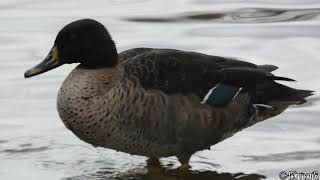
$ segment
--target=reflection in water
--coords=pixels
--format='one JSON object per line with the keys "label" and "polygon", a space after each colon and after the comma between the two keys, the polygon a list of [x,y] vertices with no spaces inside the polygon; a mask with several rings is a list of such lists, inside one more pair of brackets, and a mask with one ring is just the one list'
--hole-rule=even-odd
{"label": "reflection in water", "polygon": [[161,165],[148,164],[144,169],[135,169],[128,172],[112,175],[112,170],[108,170],[104,168],[102,168],[94,173],[87,175],[72,177],[67,178],[64,180],[93,179],[107,179],[126,180],[130,179],[139,180],[231,180],[235,179],[244,180],[252,180],[265,179],[266,177],[262,175],[256,174],[251,174],[237,173],[233,174],[229,173],[224,173],[213,171],[194,171],[190,170],[186,171],[181,171],[178,169],[168,169],[161,167]]}
{"label": "reflection in water", "polygon": [[201,172],[193,171],[189,171],[182,173],[177,170],[164,170],[160,169],[156,170],[156,169],[152,170],[148,169],[148,172],[145,174],[137,174],[127,175],[116,177],[114,178],[118,180],[133,179],[137,179],[145,180],[143,179],[158,180],[183,180],[181,179],[188,180],[231,180],[235,179],[244,180],[252,180],[263,179],[266,177],[261,175],[255,174],[249,174],[238,173],[234,174],[226,173],[220,173],[212,171],[205,171]]}
{"label": "reflection in water", "polygon": [[320,9],[279,9],[257,8],[244,8],[222,13],[204,12],[193,13],[168,17],[139,17],[127,18],[124,20],[135,22],[157,22],[157,23],[161,22],[165,23],[172,22],[186,22],[191,21],[189,22],[200,21],[206,21],[224,23],[264,23],[277,22],[300,21],[304,21],[313,19],[320,15]]}

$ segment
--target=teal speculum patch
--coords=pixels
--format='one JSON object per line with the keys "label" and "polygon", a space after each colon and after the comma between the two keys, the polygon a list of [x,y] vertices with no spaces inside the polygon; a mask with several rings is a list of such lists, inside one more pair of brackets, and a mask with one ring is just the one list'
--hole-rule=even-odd
{"label": "teal speculum patch", "polygon": [[236,96],[240,89],[240,87],[233,86],[229,85],[222,84],[218,84],[208,93],[206,101],[204,102],[210,105],[217,106],[224,106],[231,102],[234,97]]}

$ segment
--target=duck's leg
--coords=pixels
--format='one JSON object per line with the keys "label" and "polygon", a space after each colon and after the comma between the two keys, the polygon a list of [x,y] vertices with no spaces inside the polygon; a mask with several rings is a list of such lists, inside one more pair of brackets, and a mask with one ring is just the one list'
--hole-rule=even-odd
{"label": "duck's leg", "polygon": [[189,164],[189,160],[190,160],[192,154],[181,154],[183,155],[178,155],[177,157],[179,161],[181,164],[181,165],[178,169],[183,172],[187,172],[191,167]]}
{"label": "duck's leg", "polygon": [[[147,167],[146,167],[148,171],[147,175],[152,177],[153,177],[153,176],[157,177],[161,176],[163,169],[161,166],[161,165],[158,158],[154,157],[149,157],[151,158],[147,159]],[[150,178],[152,179],[154,178]]]}
{"label": "duck's leg", "polygon": [[161,166],[161,165],[158,158],[154,157],[149,157],[151,158],[147,159],[147,166],[150,167],[157,167]]}

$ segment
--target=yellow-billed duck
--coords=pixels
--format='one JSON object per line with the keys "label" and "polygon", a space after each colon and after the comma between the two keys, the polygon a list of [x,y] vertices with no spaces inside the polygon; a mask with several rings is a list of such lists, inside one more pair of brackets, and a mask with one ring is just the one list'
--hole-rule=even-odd
{"label": "yellow-billed duck", "polygon": [[292,105],[298,105],[306,102],[305,98],[312,95],[312,91],[294,89],[281,84],[274,81],[293,81],[292,79],[276,76],[270,72],[278,68],[272,65],[256,65],[251,63],[233,59],[192,52],[170,49],[137,48],[124,51],[118,54],[115,44],[107,30],[101,23],[90,19],[83,19],[68,24],[58,33],[53,47],[43,62],[24,73],[26,78],[43,73],[64,64],[80,63],[68,76],[63,83],[58,95],[57,106],[60,117],[67,128],[84,141],[96,147],[103,147],[125,152],[136,155],[143,155],[154,159],[162,157],[177,156],[182,165],[186,167],[192,154],[201,150],[206,149],[239,131],[256,123],[279,114]]}

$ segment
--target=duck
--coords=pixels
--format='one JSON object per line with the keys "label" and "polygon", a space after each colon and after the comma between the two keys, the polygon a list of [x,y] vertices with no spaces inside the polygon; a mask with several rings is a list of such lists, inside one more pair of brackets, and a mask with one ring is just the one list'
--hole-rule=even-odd
{"label": "duck", "polygon": [[286,77],[277,76],[271,73],[279,67],[272,65],[260,65],[236,59],[174,49],[140,48],[134,48],[118,53],[115,43],[104,25],[94,19],[81,19],[68,24],[60,30],[48,55],[39,64],[25,72],[24,77],[28,78],[48,71],[65,64],[78,64],[65,79],[59,91],[57,101],[57,109],[60,117],[66,128],[70,130],[80,139],[94,146],[112,149],[134,155],[148,156],[151,162],[155,162],[162,157],[176,156],[184,169],[190,169],[189,159],[195,152],[207,149],[240,131],[257,123],[278,115],[293,105],[300,105],[306,102],[307,97],[313,95],[313,91],[296,89],[283,85],[278,81],[295,81]]}

